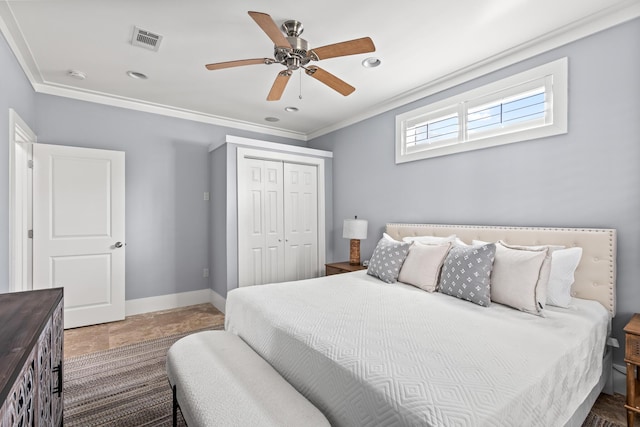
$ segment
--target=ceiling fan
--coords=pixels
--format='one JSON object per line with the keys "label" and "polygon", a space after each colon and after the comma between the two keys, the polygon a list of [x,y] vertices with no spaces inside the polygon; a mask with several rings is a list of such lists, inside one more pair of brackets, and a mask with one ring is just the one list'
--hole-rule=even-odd
{"label": "ceiling fan", "polygon": [[308,42],[300,37],[304,27],[301,22],[294,20],[288,20],[283,23],[280,30],[269,14],[259,12],[249,11],[248,13],[274,43],[274,58],[263,58],[239,60],[216,63],[206,65],[207,70],[216,70],[247,65],[262,64],[270,65],[276,63],[283,65],[287,68],[279,72],[267,97],[267,101],[276,101],[280,99],[293,72],[301,67],[307,74],[345,96],[351,94],[355,88],[334,75],[314,65],[308,66],[310,61],[317,61],[330,58],[372,52],[376,50],[371,38],[365,37],[324,46],[312,49],[308,49]]}

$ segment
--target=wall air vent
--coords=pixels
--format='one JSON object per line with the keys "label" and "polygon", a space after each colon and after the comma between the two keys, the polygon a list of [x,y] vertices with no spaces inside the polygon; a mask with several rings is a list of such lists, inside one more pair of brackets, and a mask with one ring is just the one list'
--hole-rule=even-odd
{"label": "wall air vent", "polygon": [[142,47],[154,51],[158,51],[161,42],[163,37],[162,36],[140,28],[135,26],[131,43],[132,45]]}

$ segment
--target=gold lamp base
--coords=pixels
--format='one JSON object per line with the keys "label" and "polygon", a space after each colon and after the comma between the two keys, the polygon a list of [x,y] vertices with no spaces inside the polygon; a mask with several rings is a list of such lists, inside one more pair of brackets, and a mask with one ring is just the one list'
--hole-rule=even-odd
{"label": "gold lamp base", "polygon": [[360,265],[360,240],[358,239],[351,239],[350,242],[350,259],[349,261],[350,265]]}

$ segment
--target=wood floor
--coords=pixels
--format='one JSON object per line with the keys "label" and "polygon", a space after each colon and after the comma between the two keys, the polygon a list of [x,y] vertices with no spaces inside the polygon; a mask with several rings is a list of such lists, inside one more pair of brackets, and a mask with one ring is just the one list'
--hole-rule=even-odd
{"label": "wood floor", "polygon": [[[64,334],[64,354],[65,358],[86,354],[152,339],[207,328],[224,324],[224,314],[209,304],[202,304],[181,308],[138,315],[128,317],[123,321],[66,330]],[[626,425],[626,412],[624,408],[625,397],[618,394],[612,396],[602,394],[596,402],[593,411],[609,421],[622,425]]]}

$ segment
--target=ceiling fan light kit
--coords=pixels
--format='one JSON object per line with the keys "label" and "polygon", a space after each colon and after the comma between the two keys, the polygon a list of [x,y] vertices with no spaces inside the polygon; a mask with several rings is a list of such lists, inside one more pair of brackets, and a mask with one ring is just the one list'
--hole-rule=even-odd
{"label": "ceiling fan light kit", "polygon": [[346,97],[355,91],[355,88],[334,75],[316,66],[308,66],[308,62],[343,56],[374,52],[375,47],[372,40],[367,37],[324,46],[310,50],[308,42],[300,37],[304,29],[302,23],[296,20],[288,20],[283,23],[280,30],[269,14],[249,11],[248,13],[272,41],[274,45],[274,58],[262,58],[239,60],[208,64],[204,66],[209,70],[216,70],[241,66],[263,64],[270,65],[276,63],[283,65],[287,68],[279,72],[267,97],[267,101],[276,101],[280,99],[293,72],[301,68],[305,70],[305,73]]}

